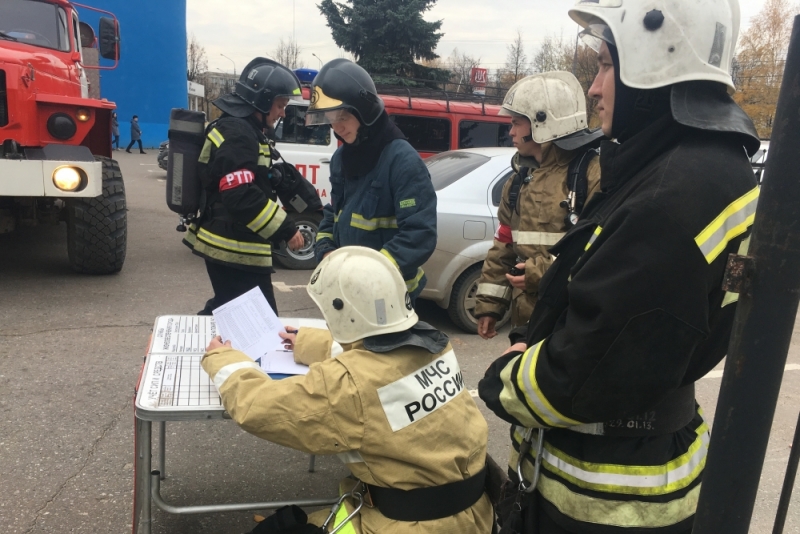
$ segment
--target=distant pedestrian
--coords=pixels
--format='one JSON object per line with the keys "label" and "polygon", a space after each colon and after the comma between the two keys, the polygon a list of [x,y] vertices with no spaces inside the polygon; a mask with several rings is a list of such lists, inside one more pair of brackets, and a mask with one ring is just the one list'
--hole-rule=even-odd
{"label": "distant pedestrian", "polygon": [[135,144],[133,143],[138,143],[139,148],[141,154],[147,154],[143,150],[141,138],[141,130],[138,123],[138,115],[133,115],[131,122],[131,141],[127,147],[125,152],[131,153],[130,148]]}
{"label": "distant pedestrian", "polygon": [[111,121],[112,125],[112,133],[113,137],[112,144],[112,148],[119,150],[120,137],[119,124],[118,118],[116,112],[112,112],[112,117]]}

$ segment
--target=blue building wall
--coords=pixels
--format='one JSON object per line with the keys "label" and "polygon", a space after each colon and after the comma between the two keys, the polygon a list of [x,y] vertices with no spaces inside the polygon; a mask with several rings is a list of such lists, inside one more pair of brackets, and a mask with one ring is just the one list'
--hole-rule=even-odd
{"label": "blue building wall", "polygon": [[[142,140],[145,147],[156,147],[166,139],[171,108],[188,106],[186,44],[186,0],[85,0],[86,4],[115,14],[120,23],[121,45],[121,56],[118,67],[114,70],[100,71],[101,80],[100,85],[101,96],[116,103],[121,135],[121,146],[130,143],[130,121],[133,115],[138,115],[142,134]],[[78,8],[81,20],[88,23],[98,32],[98,21],[101,14],[85,9]],[[101,59],[101,66],[113,65],[113,62]]]}

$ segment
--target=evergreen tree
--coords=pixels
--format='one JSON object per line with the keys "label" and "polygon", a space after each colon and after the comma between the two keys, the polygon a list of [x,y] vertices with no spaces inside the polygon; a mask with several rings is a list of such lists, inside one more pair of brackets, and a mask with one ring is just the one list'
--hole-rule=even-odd
{"label": "evergreen tree", "polygon": [[423,19],[423,13],[431,9],[437,0],[346,0],[342,4],[331,0],[322,0],[318,7],[326,19],[335,43],[354,56],[358,64],[371,73],[377,82],[390,83],[397,82],[397,76],[438,80],[447,79],[447,71],[417,64],[415,60],[432,60],[438,57],[434,50],[443,34],[439,32],[442,21],[429,22]]}

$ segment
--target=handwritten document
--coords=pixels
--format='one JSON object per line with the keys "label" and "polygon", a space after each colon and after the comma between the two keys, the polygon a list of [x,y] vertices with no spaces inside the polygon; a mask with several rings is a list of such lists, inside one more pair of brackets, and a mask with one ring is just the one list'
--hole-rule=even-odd
{"label": "handwritten document", "polygon": [[270,306],[260,289],[256,287],[237,298],[213,310],[213,314],[217,330],[224,341],[230,341],[233,348],[239,350],[258,362],[263,370],[269,373],[292,374],[306,374],[309,368],[295,363],[293,353],[285,349],[278,332],[284,331],[284,326]]}

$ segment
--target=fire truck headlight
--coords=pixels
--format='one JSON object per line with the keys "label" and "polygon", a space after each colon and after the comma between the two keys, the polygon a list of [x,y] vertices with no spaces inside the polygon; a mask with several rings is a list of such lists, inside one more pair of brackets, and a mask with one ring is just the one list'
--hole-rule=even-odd
{"label": "fire truck headlight", "polygon": [[65,113],[55,113],[50,116],[47,122],[47,129],[51,136],[60,140],[67,140],[73,137],[77,131],[77,127],[75,121],[70,116]]}
{"label": "fire truck headlight", "polygon": [[80,168],[65,166],[56,169],[53,173],[53,182],[56,187],[62,191],[71,192],[79,190],[81,186],[85,186],[87,180],[86,175]]}
{"label": "fire truck headlight", "polygon": [[76,113],[77,120],[81,122],[88,122],[91,117],[90,111],[86,109],[82,108],[79,108]]}

